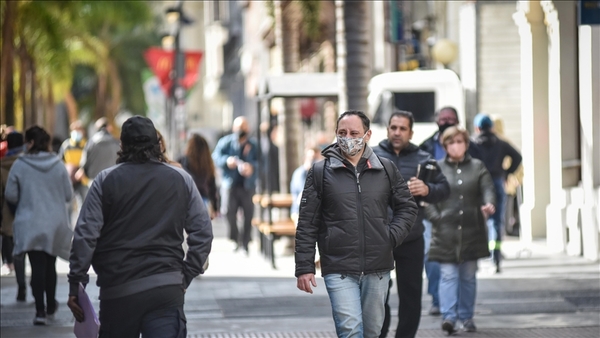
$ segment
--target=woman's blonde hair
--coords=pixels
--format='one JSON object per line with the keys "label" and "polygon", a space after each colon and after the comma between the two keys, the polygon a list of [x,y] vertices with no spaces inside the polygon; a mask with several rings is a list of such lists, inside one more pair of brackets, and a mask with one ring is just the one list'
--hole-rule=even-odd
{"label": "woman's blonde hair", "polygon": [[454,126],[447,128],[443,133],[439,140],[440,140],[441,145],[446,149],[447,144],[456,136],[458,135],[462,135],[464,140],[467,147],[468,149],[469,143],[469,134],[467,130],[460,126]]}

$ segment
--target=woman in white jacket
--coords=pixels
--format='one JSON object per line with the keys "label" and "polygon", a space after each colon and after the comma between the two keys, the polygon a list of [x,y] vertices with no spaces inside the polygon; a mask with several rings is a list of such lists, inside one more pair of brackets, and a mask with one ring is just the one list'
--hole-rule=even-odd
{"label": "woman in white jacket", "polygon": [[28,253],[31,269],[31,286],[36,306],[34,325],[46,325],[46,316],[53,316],[56,311],[58,304],[55,298],[57,279],[55,263],[57,256],[68,260],[72,236],[72,230],[69,225],[67,206],[72,197],[72,186],[65,166],[55,153],[50,152],[50,136],[42,127],[34,126],[26,130],[25,137],[27,151],[15,161],[10,171],[4,197],[15,213],[14,226],[14,254]]}

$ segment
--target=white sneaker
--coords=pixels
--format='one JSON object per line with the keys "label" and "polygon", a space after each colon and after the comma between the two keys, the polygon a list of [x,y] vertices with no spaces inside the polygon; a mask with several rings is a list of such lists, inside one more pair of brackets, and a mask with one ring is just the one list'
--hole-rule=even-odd
{"label": "white sneaker", "polygon": [[33,324],[37,326],[43,325],[46,325],[46,317],[45,313],[41,314],[39,313],[34,317]]}

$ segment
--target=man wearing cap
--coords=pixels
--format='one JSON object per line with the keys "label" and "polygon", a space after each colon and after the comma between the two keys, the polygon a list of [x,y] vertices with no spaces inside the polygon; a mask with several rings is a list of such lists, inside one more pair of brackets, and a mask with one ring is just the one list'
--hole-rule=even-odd
{"label": "man wearing cap", "polygon": [[[70,286],[68,305],[77,321],[83,321],[84,314],[78,302],[78,283],[85,285],[89,282],[88,271],[91,264],[97,275],[97,284],[100,289],[100,337],[137,337],[141,334],[150,337],[186,337],[186,323],[183,308],[185,291],[195,277],[204,272],[203,266],[207,260],[213,238],[211,221],[201,197],[191,176],[182,169],[168,164],[161,150],[154,125],[147,117],[134,116],[123,123],[121,135],[121,149],[118,154],[117,165],[102,171],[94,179],[82,208],[75,230],[70,259],[70,271],[68,275]],[[187,243],[189,249],[185,258],[183,249],[184,231],[188,234]]]}
{"label": "man wearing cap", "polygon": [[[496,193],[496,212],[488,219],[489,245],[490,249],[496,268],[497,274],[501,271],[500,267],[501,255],[501,246],[502,234],[504,230],[504,220],[506,199],[506,195],[504,187],[507,176],[515,172],[522,160],[521,154],[507,142],[497,137],[493,130],[493,122],[489,116],[482,114],[477,114],[474,119],[474,124],[476,135],[473,141],[478,145],[479,151],[479,158],[485,165],[492,177]],[[506,157],[511,158],[511,163],[508,169],[504,169],[503,162]]]}

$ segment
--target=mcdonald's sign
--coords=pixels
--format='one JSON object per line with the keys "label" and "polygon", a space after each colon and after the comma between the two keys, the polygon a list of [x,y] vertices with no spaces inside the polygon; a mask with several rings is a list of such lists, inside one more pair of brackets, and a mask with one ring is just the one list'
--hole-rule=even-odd
{"label": "mcdonald's sign", "polygon": [[[169,95],[173,80],[170,77],[171,71],[174,67],[174,51],[169,51],[156,47],[151,47],[144,53],[144,57],[148,65],[156,76],[159,78],[162,87],[165,93]],[[187,90],[195,84],[198,78],[199,67],[203,54],[201,51],[189,51],[184,52],[185,60],[185,72],[181,80],[180,85]]]}

